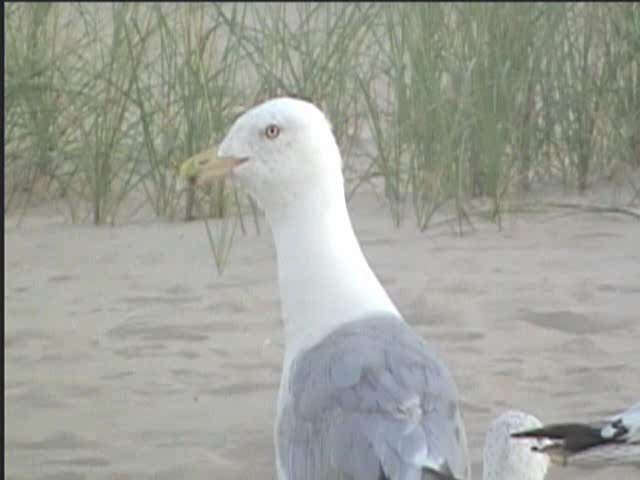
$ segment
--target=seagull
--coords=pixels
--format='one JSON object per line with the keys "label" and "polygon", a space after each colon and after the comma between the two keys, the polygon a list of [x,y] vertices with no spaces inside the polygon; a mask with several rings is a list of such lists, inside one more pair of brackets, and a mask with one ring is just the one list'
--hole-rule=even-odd
{"label": "seagull", "polygon": [[483,454],[483,480],[544,480],[549,466],[550,460],[548,455],[536,453],[546,445],[547,441],[543,439],[513,439],[510,435],[521,430],[543,427],[541,421],[534,416],[518,410],[510,410],[503,413],[492,422],[487,432]]}
{"label": "seagull", "polygon": [[611,465],[621,465],[634,466],[640,468],[640,401],[626,410],[606,420],[589,423],[559,423],[514,433],[511,437],[520,438],[535,438],[548,440],[548,445],[535,450],[549,455],[553,463],[565,466],[569,464],[591,468],[605,467]]}
{"label": "seagull", "polygon": [[219,146],[196,155],[182,165],[196,184],[207,185],[223,175],[242,185],[263,209],[275,242],[279,288],[284,329],[285,349],[274,432],[278,480],[467,480],[470,476],[467,440],[459,405],[458,391],[448,368],[432,349],[405,321],[368,264],[354,232],[346,204],[341,155],[326,115],[312,103],[298,98],[282,97],[269,100],[246,111],[236,120]]}

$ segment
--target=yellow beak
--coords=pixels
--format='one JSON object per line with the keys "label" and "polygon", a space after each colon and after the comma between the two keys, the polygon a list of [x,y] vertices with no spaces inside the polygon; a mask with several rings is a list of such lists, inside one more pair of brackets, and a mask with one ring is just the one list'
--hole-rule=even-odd
{"label": "yellow beak", "polygon": [[180,176],[191,182],[201,186],[206,186],[212,184],[214,180],[223,177],[232,171],[234,167],[245,162],[248,158],[238,158],[232,157],[218,158],[215,147],[197,154],[186,160],[180,167]]}

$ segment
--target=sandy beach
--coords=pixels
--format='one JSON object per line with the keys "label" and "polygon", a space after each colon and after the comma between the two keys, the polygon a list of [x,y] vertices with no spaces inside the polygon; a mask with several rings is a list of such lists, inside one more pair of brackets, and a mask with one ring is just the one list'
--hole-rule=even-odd
{"label": "sandy beach", "polygon": [[[11,217],[5,219],[5,469],[8,479],[275,479],[272,431],[283,350],[274,247],[268,230],[237,237],[225,274],[217,274],[202,221],[173,223],[157,220],[112,227],[71,225],[44,211],[29,213],[19,228]],[[542,214],[521,214],[506,221],[501,231],[494,224],[478,223],[476,231],[459,237],[447,225],[420,233],[410,221],[397,230],[374,198],[362,193],[349,204],[353,222],[369,261],[408,322],[444,357],[459,387],[476,480],[481,477],[482,444],[490,420],[509,407],[524,410],[547,422],[596,419],[616,412],[640,398],[640,222],[624,216],[555,211]],[[553,468],[549,479],[637,479],[638,472],[608,469],[597,472]]]}

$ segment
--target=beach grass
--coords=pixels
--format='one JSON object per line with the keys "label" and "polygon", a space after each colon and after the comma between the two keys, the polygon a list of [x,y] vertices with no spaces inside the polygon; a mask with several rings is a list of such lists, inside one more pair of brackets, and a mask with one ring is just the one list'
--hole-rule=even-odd
{"label": "beach grass", "polygon": [[[583,194],[599,179],[622,178],[632,204],[640,202],[640,186],[632,181],[640,166],[640,7],[636,4],[307,4],[94,4],[17,3],[5,7],[5,212],[26,212],[32,205],[59,200],[71,221],[111,224],[126,221],[139,211],[170,220],[206,216],[225,221],[229,215],[238,217],[239,232],[247,232],[247,215],[259,231],[259,209],[241,190],[221,182],[205,192],[177,180],[178,165],[185,159],[220,140],[237,114],[260,100],[289,93],[311,99],[327,112],[344,157],[348,196],[371,186],[384,198],[393,222],[399,226],[410,214],[420,230],[427,229],[438,211],[455,216],[459,232],[473,226],[476,199],[486,202],[486,217],[499,226],[513,199],[544,183],[560,183],[565,190]],[[230,246],[236,228],[224,228],[217,235],[210,229],[212,242]],[[218,251],[226,259],[227,246]]]}

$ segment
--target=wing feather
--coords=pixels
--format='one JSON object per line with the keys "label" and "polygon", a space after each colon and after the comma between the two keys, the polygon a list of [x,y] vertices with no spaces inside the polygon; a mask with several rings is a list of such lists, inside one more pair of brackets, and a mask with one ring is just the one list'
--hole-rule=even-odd
{"label": "wing feather", "polygon": [[361,480],[384,478],[392,480],[419,480],[423,478],[447,478],[466,479],[469,475],[466,438],[458,406],[457,390],[446,367],[405,323],[394,318],[382,317],[352,322],[333,332],[317,345],[299,355],[293,362],[289,378],[288,400],[281,413],[276,430],[280,462],[289,479],[324,480],[334,478]]}

